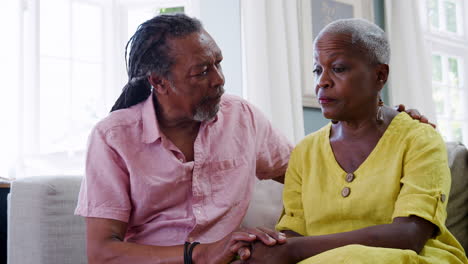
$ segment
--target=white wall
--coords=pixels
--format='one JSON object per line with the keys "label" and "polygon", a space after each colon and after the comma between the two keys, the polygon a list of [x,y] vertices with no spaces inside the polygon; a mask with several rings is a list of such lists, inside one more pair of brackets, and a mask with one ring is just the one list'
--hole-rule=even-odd
{"label": "white wall", "polygon": [[241,37],[240,0],[199,0],[200,4],[200,18],[207,31],[210,33],[217,43],[223,53],[224,59],[222,63],[223,71],[226,79],[225,88],[228,93],[242,96],[242,62]]}

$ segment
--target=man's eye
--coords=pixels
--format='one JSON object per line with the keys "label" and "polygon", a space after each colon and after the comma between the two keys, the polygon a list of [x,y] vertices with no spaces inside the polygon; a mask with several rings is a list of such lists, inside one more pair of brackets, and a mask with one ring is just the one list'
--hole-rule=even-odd
{"label": "man's eye", "polygon": [[313,72],[315,75],[319,75],[321,73],[321,69],[317,69],[319,68],[315,69],[314,68]]}
{"label": "man's eye", "polygon": [[333,72],[339,73],[344,72],[346,69],[343,67],[336,67],[332,69],[335,71]]}
{"label": "man's eye", "polygon": [[198,76],[206,76],[208,72],[208,70],[206,70],[198,74]]}

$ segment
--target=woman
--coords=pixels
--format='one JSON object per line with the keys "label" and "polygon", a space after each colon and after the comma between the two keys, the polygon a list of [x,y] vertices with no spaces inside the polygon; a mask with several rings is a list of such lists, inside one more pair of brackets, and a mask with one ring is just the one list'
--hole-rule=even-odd
{"label": "woman", "polygon": [[450,174],[444,142],[436,131],[428,125],[413,120],[405,113],[400,113],[382,104],[380,92],[387,80],[389,69],[389,44],[380,28],[364,20],[351,19],[337,21],[325,27],[315,40],[315,64],[316,92],[324,116],[334,121],[306,138],[295,148],[291,156],[284,186],[284,212],[276,228],[287,234],[289,238],[286,244],[270,247],[254,243],[250,263],[468,263],[466,256],[461,246],[445,226],[447,200],[450,187]]}

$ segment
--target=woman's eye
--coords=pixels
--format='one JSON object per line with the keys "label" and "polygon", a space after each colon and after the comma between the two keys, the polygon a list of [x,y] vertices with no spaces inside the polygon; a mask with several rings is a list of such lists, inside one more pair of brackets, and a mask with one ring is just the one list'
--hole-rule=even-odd
{"label": "woman's eye", "polygon": [[203,76],[207,75],[208,71],[209,70],[206,70],[198,74],[199,76]]}
{"label": "woman's eye", "polygon": [[333,72],[339,73],[344,72],[346,69],[343,67],[336,67],[332,69],[335,71]]}
{"label": "woman's eye", "polygon": [[317,68],[313,70],[313,72],[316,76],[317,75],[321,73],[321,69]]}

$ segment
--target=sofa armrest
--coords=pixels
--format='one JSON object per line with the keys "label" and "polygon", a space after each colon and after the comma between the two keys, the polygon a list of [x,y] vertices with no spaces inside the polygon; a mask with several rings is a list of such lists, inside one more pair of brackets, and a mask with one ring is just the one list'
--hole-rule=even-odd
{"label": "sofa armrest", "polygon": [[73,215],[82,177],[78,176],[37,176],[14,181],[11,186],[8,209],[8,243],[7,255],[9,264],[66,264],[87,263],[85,248],[85,227],[84,218]]}

